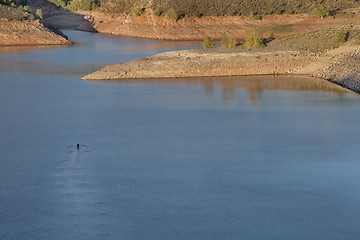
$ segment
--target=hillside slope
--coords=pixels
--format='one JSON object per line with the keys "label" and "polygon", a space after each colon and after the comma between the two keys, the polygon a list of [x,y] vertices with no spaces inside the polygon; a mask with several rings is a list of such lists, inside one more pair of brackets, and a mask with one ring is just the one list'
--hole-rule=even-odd
{"label": "hillside slope", "polygon": [[307,0],[267,0],[263,1],[259,0],[110,0],[105,4],[103,4],[102,9],[107,12],[112,12],[116,13],[124,12],[129,13],[136,7],[155,10],[161,13],[165,14],[169,9],[173,9],[177,12],[178,16],[184,16],[185,14],[189,16],[233,16],[257,14],[265,15],[266,14],[280,14],[285,13],[289,14],[298,13],[307,13],[311,12],[313,8],[322,5],[327,6],[331,11],[336,11],[359,6],[359,0],[317,0],[313,1]]}
{"label": "hillside slope", "polygon": [[64,45],[71,44],[61,32],[56,32],[46,27],[38,20],[32,20],[29,16],[29,14],[18,8],[8,6],[0,5],[0,46],[30,45]]}

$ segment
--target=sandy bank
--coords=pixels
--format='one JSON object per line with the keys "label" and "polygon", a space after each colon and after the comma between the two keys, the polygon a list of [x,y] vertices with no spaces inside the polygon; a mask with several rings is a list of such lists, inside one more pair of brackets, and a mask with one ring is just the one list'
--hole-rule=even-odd
{"label": "sandy bank", "polygon": [[126,79],[153,78],[171,78],[225,76],[260,75],[305,75],[317,77],[332,81],[349,89],[358,92],[360,83],[359,80],[360,58],[360,51],[358,47],[350,46],[344,46],[340,48],[333,50],[321,55],[307,54],[292,50],[224,50],[220,49],[206,50],[192,50],[168,52],[129,62],[106,66],[102,69],[86,76],[81,79],[86,80],[103,80]]}

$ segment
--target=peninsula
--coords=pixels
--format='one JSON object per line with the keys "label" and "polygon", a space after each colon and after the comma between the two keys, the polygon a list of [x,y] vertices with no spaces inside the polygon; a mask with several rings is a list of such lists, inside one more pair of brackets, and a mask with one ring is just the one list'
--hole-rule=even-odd
{"label": "peninsula", "polygon": [[[352,24],[315,31],[279,37],[267,43],[265,48],[253,48],[245,47],[243,43],[232,48],[217,47],[217,48],[178,51],[163,53],[137,60],[107,66],[100,70],[83,77],[82,80],[107,80],[149,78],[177,78],[200,77],[256,75],[305,75],[325,79],[356,92],[360,93],[360,49],[359,44],[360,24]],[[346,42],[339,42],[339,33],[346,33]]]}

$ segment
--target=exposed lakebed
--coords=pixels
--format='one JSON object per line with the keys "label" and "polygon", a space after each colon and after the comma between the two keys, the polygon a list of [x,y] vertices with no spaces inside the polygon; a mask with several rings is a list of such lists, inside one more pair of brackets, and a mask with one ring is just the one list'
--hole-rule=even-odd
{"label": "exposed lakebed", "polygon": [[[0,203],[0,239],[28,239],[204,239],[357,239],[360,235],[357,224],[360,220],[359,156],[360,130],[358,126],[360,97],[337,86],[318,79],[303,77],[251,77],[101,81],[81,81],[80,77],[107,64],[127,61],[166,51],[202,47],[200,42],[170,42],[118,37],[72,31],[65,31],[71,40],[79,43],[65,48],[28,49],[8,48],[0,55]],[[79,151],[75,146],[76,142],[81,144]]]}

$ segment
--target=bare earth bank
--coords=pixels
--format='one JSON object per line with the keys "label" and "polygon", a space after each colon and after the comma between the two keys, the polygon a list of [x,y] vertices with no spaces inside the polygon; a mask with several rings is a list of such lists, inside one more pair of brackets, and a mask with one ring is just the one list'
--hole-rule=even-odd
{"label": "bare earth bank", "polygon": [[128,62],[107,66],[100,70],[86,76],[81,79],[86,80],[104,80],[127,79],[152,78],[169,78],[192,77],[227,76],[256,75],[307,75],[325,79],[340,85],[353,91],[360,93],[360,48],[355,46],[345,45],[339,48],[329,51],[321,55],[307,54],[292,50],[265,49],[261,50],[225,50],[221,49],[203,50],[191,50],[168,52],[159,54],[149,57]]}
{"label": "bare earth bank", "polygon": [[262,20],[255,20],[249,17],[230,16],[216,17],[218,16],[192,17],[187,17],[177,21],[172,20],[162,16],[158,17],[151,15],[143,15],[136,17],[131,15],[117,14],[106,14],[99,11],[90,12],[83,12],[83,14],[87,14],[87,18],[92,26],[79,27],[80,30],[88,31],[94,29],[100,33],[103,33],[144,38],[174,40],[203,40],[204,36],[209,36],[215,39],[221,39],[223,33],[228,32],[232,34],[238,39],[245,39],[248,29],[260,28],[268,35],[272,34],[276,36],[300,33],[341,25],[360,22],[360,18],[352,18],[345,14],[340,14],[331,19],[329,18],[323,19],[314,17],[310,14],[278,15],[271,15],[263,16]]}
{"label": "bare earth bank", "polygon": [[71,42],[67,40],[65,36],[60,35],[57,33],[47,28],[41,23],[35,20],[31,21],[30,20],[16,21],[9,21],[6,19],[0,19],[0,46],[30,45],[64,45],[71,44]]}

